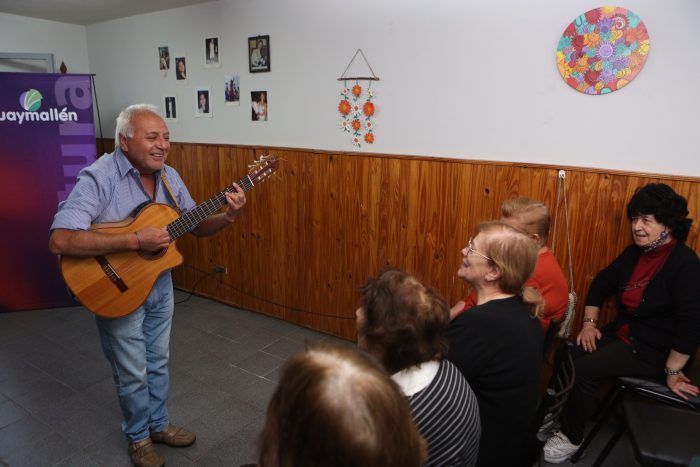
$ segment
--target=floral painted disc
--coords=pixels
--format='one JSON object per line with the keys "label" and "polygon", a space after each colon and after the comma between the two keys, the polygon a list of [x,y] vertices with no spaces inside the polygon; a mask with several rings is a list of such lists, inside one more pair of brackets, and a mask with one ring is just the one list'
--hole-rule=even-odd
{"label": "floral painted disc", "polygon": [[610,93],[623,87],[635,78],[642,68],[648,55],[650,45],[648,32],[645,25],[637,15],[625,8],[609,6],[591,10],[576,18],[565,30],[559,42],[557,50],[557,63],[560,74],[571,87],[583,93],[596,95]]}

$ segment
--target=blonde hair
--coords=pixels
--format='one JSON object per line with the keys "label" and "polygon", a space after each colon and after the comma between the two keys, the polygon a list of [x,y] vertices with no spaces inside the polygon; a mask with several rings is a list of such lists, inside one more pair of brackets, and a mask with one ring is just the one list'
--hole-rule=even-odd
{"label": "blonde hair", "polygon": [[482,243],[481,248],[486,256],[491,257],[491,262],[499,268],[501,274],[498,280],[498,284],[502,292],[521,296],[522,300],[530,309],[533,316],[539,316],[544,306],[544,300],[537,290],[532,287],[524,287],[525,282],[529,279],[533,272],[538,258],[538,246],[522,232],[500,221],[493,221],[479,224],[476,229],[481,235]]}
{"label": "blonde hair", "polygon": [[266,422],[259,438],[259,465],[263,467],[319,467],[331,465],[339,467],[421,467],[427,458],[427,448],[413,421],[410,406],[398,387],[374,359],[354,347],[324,343],[314,343],[288,360],[283,367],[277,388],[268,406]]}
{"label": "blonde hair", "polygon": [[541,247],[545,245],[548,235],[550,224],[550,214],[547,205],[542,202],[525,197],[519,197],[505,201],[501,207],[501,213],[502,219],[512,219],[518,223],[526,234],[531,235],[537,234],[539,237],[538,245]]}

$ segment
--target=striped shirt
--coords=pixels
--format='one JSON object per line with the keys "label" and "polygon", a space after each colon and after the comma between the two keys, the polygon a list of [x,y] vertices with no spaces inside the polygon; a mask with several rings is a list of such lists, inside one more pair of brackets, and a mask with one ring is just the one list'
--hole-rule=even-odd
{"label": "striped shirt", "polygon": [[[475,396],[467,382],[457,368],[446,359],[441,362],[427,362],[395,374],[392,378],[397,382],[404,392],[411,406],[414,420],[419,431],[427,442],[429,454],[426,466],[475,466],[477,459],[481,430],[478,404]],[[416,391],[417,385],[424,386]],[[426,381],[427,385],[420,382]]]}
{"label": "striped shirt", "polygon": [[[152,201],[144,189],[139,178],[139,172],[133,167],[119,147],[111,154],[105,154],[89,166],[80,171],[76,184],[67,199],[59,204],[51,229],[87,230],[92,223],[112,222],[120,221],[133,214],[134,209],[146,202]],[[164,164],[163,168],[173,192],[177,198],[177,205],[182,212],[197,206],[176,170]],[[159,171],[156,173],[155,202],[176,206],[165,187]]]}

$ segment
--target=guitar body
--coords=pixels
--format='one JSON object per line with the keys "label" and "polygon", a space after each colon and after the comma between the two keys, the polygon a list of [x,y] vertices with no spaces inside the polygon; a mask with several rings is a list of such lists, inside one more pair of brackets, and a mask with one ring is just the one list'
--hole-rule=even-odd
{"label": "guitar body", "polygon": [[115,223],[92,224],[90,230],[108,234],[126,234],[135,232],[147,227],[166,227],[172,241],[168,247],[156,253],[140,251],[115,253],[91,257],[81,257],[61,256],[59,262],[63,278],[71,292],[87,309],[100,316],[108,318],[118,318],[130,314],[144,303],[157,279],[165,271],[181,264],[184,259],[176,248],[175,241],[180,236],[193,230],[204,220],[226,205],[226,193],[235,192],[239,189],[246,191],[265,180],[279,168],[279,160],[274,156],[261,157],[250,166],[248,174],[237,182],[238,187],[231,185],[194,208],[181,215],[169,205],[158,203],[149,204],[134,217]]}
{"label": "guitar body", "polygon": [[[183,258],[173,241],[168,248],[156,253],[144,252],[123,252],[94,257],[82,257],[60,256],[60,267],[63,278],[70,290],[87,309],[100,316],[110,318],[118,318],[130,314],[144,303],[157,279],[163,272],[182,263]],[[179,218],[179,213],[166,204],[154,203],[148,205],[133,218],[129,218],[117,223],[93,224],[91,230],[112,234],[120,234],[131,233],[147,227],[165,227],[170,223]]]}

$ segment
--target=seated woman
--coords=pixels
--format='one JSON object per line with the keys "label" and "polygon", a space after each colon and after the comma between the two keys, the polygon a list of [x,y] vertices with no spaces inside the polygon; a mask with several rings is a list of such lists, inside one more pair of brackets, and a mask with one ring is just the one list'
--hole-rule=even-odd
{"label": "seated woman", "polygon": [[476,292],[477,304],[471,310],[456,317],[450,324],[446,333],[449,343],[448,358],[463,374],[476,394],[480,411],[482,431],[477,466],[517,466],[526,451],[528,435],[532,430],[537,401],[544,337],[537,316],[544,301],[534,288],[523,286],[535,267],[538,248],[534,242],[524,234],[501,222],[489,222],[478,225],[477,234],[462,252],[464,257],[457,276],[469,282]]}
{"label": "seated woman", "polygon": [[418,281],[415,277],[397,270],[387,270],[377,278],[370,279],[361,289],[361,306],[357,311],[358,345],[376,357],[397,383],[410,403],[418,429],[428,443],[428,460],[425,466],[475,466],[480,434],[480,424],[476,399],[465,379],[453,365],[444,359],[447,351],[447,343],[444,332],[449,322],[448,306],[444,299]]}
{"label": "seated woman", "polygon": [[266,422],[259,438],[260,455],[258,465],[262,467],[317,467],[328,466],[351,467],[421,467],[426,459],[425,443],[413,423],[409,406],[396,385],[372,358],[353,347],[315,343],[290,358],[283,366],[277,388],[268,406]]}
{"label": "seated woman", "polygon": [[[501,222],[505,223],[529,236],[538,246],[538,256],[536,265],[532,275],[524,285],[536,288],[544,300],[544,308],[539,318],[546,336],[552,321],[561,321],[568,305],[568,284],[552,251],[546,246],[550,223],[550,216],[548,207],[542,202],[523,197],[506,200],[501,207]],[[455,317],[462,312],[476,305],[476,291],[472,288],[469,296],[455,305],[451,311],[451,318]]]}
{"label": "seated woman", "polygon": [[[563,462],[574,454],[583,439],[584,427],[594,408],[594,395],[600,381],[617,376],[660,378],[666,374],[666,385],[679,396],[698,395],[698,389],[682,372],[700,342],[700,261],[695,252],[685,244],[692,221],[688,217],[687,201],[666,184],[649,184],[638,190],[627,205],[627,216],[631,221],[633,244],[629,246],[608,266],[597,274],[590,287],[584,312],[583,327],[575,342],[580,348],[575,362],[576,382],[561,418],[562,430],[549,439],[544,448],[545,461],[556,463]],[[600,331],[597,325],[600,307],[607,298],[616,297],[617,317]]]}

